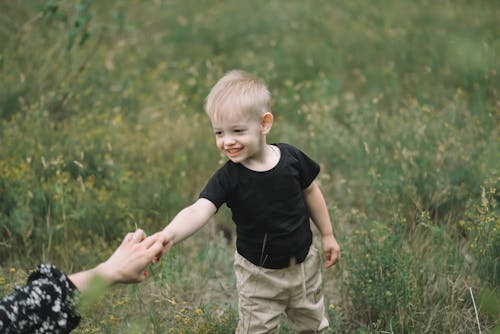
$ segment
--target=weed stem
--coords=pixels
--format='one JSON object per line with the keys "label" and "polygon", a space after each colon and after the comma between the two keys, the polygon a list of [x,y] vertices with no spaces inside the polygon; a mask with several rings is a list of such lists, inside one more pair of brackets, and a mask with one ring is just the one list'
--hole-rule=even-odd
{"label": "weed stem", "polygon": [[478,313],[476,305],[473,294],[472,289],[473,288],[469,287],[470,294],[472,299],[475,312],[477,324],[478,326],[479,334],[483,333],[481,331],[481,329],[478,314]]}

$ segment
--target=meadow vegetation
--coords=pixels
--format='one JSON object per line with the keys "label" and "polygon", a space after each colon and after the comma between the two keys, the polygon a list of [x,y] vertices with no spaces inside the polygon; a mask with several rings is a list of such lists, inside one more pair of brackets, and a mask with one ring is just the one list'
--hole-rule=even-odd
{"label": "meadow vegetation", "polygon": [[[207,180],[223,161],[216,148],[202,103],[210,88],[225,71],[237,68],[260,74],[272,90],[275,119],[270,142],[292,142],[322,164],[320,181],[342,250],[342,262],[324,273],[326,300],[333,333],[469,333],[482,332],[500,333],[500,210],[499,68],[498,5],[495,1],[364,1],[216,1],[172,0],[138,1],[43,0],[0,3],[0,296],[12,291],[15,283],[22,283],[35,264],[48,261],[69,272],[94,265],[107,257],[125,233],[139,227],[152,234],[165,226],[178,211],[195,199]],[[233,333],[237,322],[235,280],[232,270],[233,243],[232,224],[226,209],[205,229],[176,247],[156,265],[143,285],[91,292],[81,301],[84,320],[76,333]],[[279,332],[288,333],[285,321]]]}

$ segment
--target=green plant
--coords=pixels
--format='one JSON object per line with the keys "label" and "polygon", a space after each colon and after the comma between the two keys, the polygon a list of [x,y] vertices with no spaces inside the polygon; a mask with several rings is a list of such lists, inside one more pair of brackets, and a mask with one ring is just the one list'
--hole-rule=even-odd
{"label": "green plant", "polygon": [[355,317],[365,318],[369,323],[378,323],[379,328],[388,328],[393,325],[403,331],[411,327],[411,315],[414,311],[415,301],[417,294],[412,257],[398,231],[391,228],[380,222],[368,222],[356,229],[351,237],[352,243],[348,250],[346,262],[348,266],[346,270],[348,274],[344,283],[348,291],[346,295],[352,305],[349,311],[356,313]]}
{"label": "green plant", "polygon": [[500,219],[497,204],[497,200],[499,197],[499,178],[494,178],[487,181],[481,188],[481,194],[480,199],[469,200],[468,207],[465,215],[465,219],[459,221],[459,225],[464,228],[468,238],[468,248],[474,256],[478,273],[482,277],[488,281],[493,287],[497,286],[500,281]]}

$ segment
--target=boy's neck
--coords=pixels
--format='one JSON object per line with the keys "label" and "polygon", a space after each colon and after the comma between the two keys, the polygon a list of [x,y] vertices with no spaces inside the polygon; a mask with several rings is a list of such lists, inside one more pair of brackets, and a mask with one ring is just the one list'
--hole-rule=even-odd
{"label": "boy's neck", "polygon": [[267,171],[275,167],[278,163],[281,155],[278,147],[274,145],[271,145],[264,143],[264,148],[250,160],[242,162],[242,165],[248,169],[255,171],[262,172]]}

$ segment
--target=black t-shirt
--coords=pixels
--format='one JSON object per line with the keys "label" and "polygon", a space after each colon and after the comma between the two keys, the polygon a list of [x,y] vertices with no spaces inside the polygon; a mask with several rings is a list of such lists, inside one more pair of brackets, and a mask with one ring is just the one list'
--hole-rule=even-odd
{"label": "black t-shirt", "polygon": [[304,197],[303,190],[311,184],[320,171],[319,165],[298,149],[288,144],[275,144],[280,149],[281,155],[278,164],[270,170],[261,172],[248,169],[242,165],[228,161],[211,178],[199,197],[210,200],[218,209],[224,202],[231,209],[233,220],[236,224],[237,236],[237,251],[248,260],[258,266],[275,269],[289,267],[291,260],[300,263],[305,259],[312,241],[312,234],[309,223],[310,217]]}

